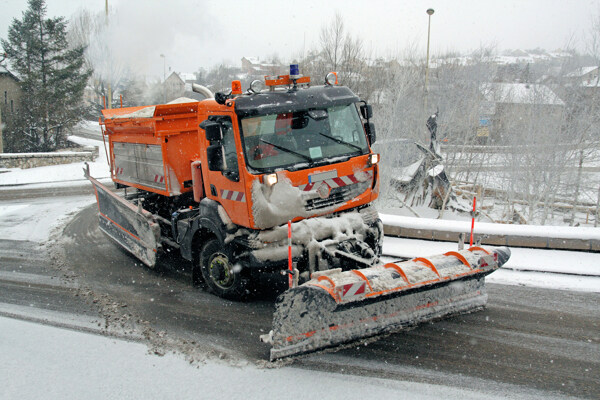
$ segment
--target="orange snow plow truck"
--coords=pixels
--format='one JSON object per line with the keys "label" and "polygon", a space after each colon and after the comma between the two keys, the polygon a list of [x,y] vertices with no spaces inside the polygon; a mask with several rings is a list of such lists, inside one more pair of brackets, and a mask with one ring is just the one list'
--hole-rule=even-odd
{"label": "orange snow plow truck", "polygon": [[101,123],[108,148],[112,179],[120,191],[112,191],[85,172],[94,186],[98,203],[100,229],[152,269],[166,247],[178,249],[183,257],[193,263],[192,279],[204,282],[216,295],[230,299],[244,299],[258,273],[281,271],[289,275],[290,287],[278,298],[271,332],[260,339],[272,344],[271,359],[292,356],[399,329],[443,316],[480,309],[487,301],[483,279],[507,260],[510,253],[506,248],[473,248],[438,256],[393,263],[380,263],[384,228],[372,203],[377,198],[381,179],[378,166],[379,156],[370,150],[376,138],[371,108],[348,88],[337,85],[337,74],[328,74],[324,84],[314,85],[292,65],[288,76],[265,77],[265,81],[254,81],[245,93],[239,81],[232,82],[231,92],[213,94],[206,88],[194,84],[194,90],[205,95],[205,100],[178,99],[168,104],[103,110]]}

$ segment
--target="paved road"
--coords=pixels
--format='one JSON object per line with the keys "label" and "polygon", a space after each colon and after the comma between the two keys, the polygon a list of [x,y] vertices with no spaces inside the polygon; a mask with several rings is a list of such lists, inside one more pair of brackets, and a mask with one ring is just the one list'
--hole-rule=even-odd
{"label": "paved road", "polygon": [[[259,335],[269,330],[275,295],[264,289],[253,302],[245,303],[229,302],[208,294],[202,287],[193,287],[190,283],[189,264],[175,255],[165,258],[156,271],[146,269],[98,231],[94,205],[76,215],[63,231],[64,241],[46,248],[30,242],[0,240],[0,313],[18,315],[65,325],[72,321],[75,329],[91,329],[96,326],[99,331],[142,337],[159,353],[174,348],[192,356],[198,353],[229,359],[267,365],[268,347],[257,339]],[[310,369],[424,382],[478,389],[485,385],[498,394],[510,387],[513,393],[600,398],[600,385],[597,378],[600,367],[600,295],[489,284],[489,302],[487,310],[425,325],[411,331],[390,335],[373,342],[356,344],[337,352],[311,355],[293,361],[295,366]],[[263,286],[271,284],[282,289],[285,283],[276,276]],[[40,317],[46,310],[53,318]]]}

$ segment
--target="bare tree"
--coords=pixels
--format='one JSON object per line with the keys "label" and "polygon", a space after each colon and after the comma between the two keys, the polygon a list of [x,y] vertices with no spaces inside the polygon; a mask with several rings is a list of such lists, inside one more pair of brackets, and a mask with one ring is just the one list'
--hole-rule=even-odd
{"label": "bare tree", "polygon": [[320,35],[319,37],[321,50],[324,56],[324,62],[336,72],[342,62],[343,56],[344,46],[346,39],[346,34],[342,16],[338,13],[336,13],[333,22],[330,24],[325,24],[321,29]]}
{"label": "bare tree", "polygon": [[[133,73],[121,62],[116,57],[111,57],[110,42],[110,27],[104,13],[92,13],[87,10],[81,10],[71,18],[69,25],[69,42],[71,46],[85,46],[86,50],[84,54],[87,68],[94,70],[90,80],[90,85],[93,89],[96,98],[92,105],[91,114],[96,115],[103,106],[102,98],[108,96],[108,84],[112,89],[113,93],[123,92],[125,82],[133,80]],[[119,100],[113,99],[114,105]]]}

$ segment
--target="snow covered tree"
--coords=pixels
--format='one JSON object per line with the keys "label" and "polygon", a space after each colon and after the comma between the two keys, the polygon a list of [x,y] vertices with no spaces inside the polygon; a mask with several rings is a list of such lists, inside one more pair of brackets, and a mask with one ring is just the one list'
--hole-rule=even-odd
{"label": "snow covered tree", "polygon": [[14,18],[9,28],[7,40],[2,39],[1,43],[14,70],[21,80],[22,96],[19,111],[10,125],[11,132],[7,136],[7,151],[51,151],[63,144],[66,130],[81,120],[83,107],[82,98],[86,83],[90,75],[90,71],[85,69],[83,55],[84,47],[69,48],[66,33],[67,24],[63,17],[53,18],[46,18],[46,6],[44,0],[29,0],[28,9],[24,12],[21,20]]}

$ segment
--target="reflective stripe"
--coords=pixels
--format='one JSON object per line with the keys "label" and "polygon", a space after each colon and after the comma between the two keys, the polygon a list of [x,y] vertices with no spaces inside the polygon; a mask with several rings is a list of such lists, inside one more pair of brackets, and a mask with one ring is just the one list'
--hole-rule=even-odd
{"label": "reflective stripe", "polygon": [[221,195],[220,197],[224,199],[229,200],[241,202],[246,202],[245,196],[244,192],[233,191],[229,190],[221,190]]}
{"label": "reflective stripe", "polygon": [[359,282],[347,284],[342,286],[342,291],[341,296],[342,300],[357,296],[364,295],[366,287],[366,282]]}
{"label": "reflective stripe", "polygon": [[[315,190],[317,185],[315,184],[318,183],[325,182],[331,189],[335,188],[342,187],[353,184],[359,183],[360,181],[355,174],[345,176],[332,178],[310,183],[303,185],[299,185],[298,188],[303,191],[308,191]],[[364,171],[368,178],[366,179],[370,179],[374,176],[372,171]]]}

